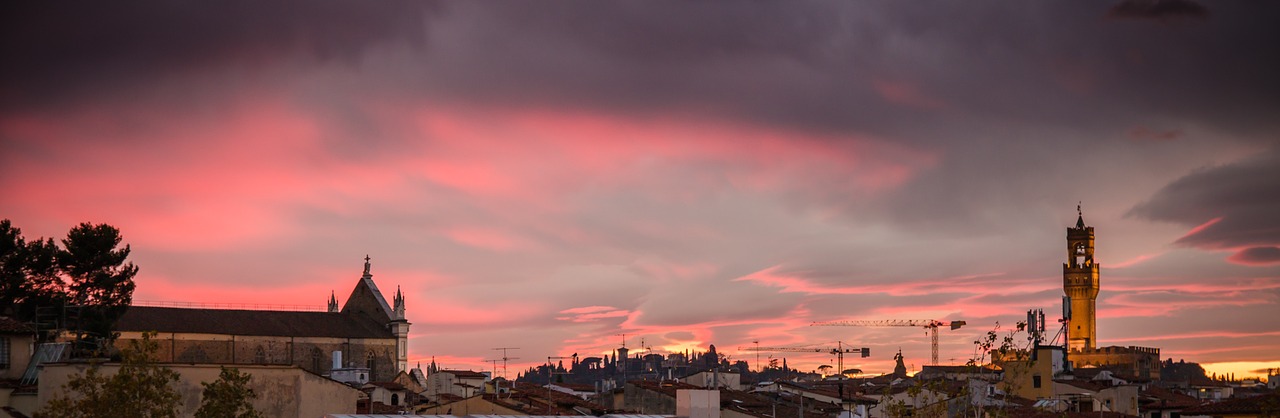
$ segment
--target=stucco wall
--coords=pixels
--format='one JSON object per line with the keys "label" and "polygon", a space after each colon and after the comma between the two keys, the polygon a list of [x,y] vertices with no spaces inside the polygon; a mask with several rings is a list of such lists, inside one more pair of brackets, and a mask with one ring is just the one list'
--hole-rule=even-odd
{"label": "stucco wall", "polygon": [[[239,371],[253,375],[250,386],[258,396],[253,405],[267,417],[315,417],[333,413],[354,413],[359,390],[291,366],[255,365],[236,365]],[[215,381],[221,370],[218,365],[202,364],[198,365],[178,364],[166,364],[169,368],[180,374],[180,380],[174,385],[181,395],[180,416],[192,417],[201,404],[203,387],[200,383]],[[85,372],[89,365],[82,363],[55,363],[41,366],[38,402],[42,406],[60,392],[62,387],[73,375]],[[108,376],[119,370],[119,364],[101,365],[101,371]]]}
{"label": "stucco wall", "polygon": [[637,411],[641,414],[652,414],[671,415],[676,414],[676,399],[672,396],[650,390],[628,383],[624,393],[624,408],[631,411]]}
{"label": "stucco wall", "polygon": [[421,415],[452,415],[461,417],[467,415],[526,415],[526,413],[518,410],[500,405],[486,399],[481,395],[476,395],[466,399],[442,405],[425,407],[416,410],[415,413]]}
{"label": "stucco wall", "polygon": [[9,343],[9,350],[8,367],[0,370],[0,379],[11,380],[20,379],[24,373],[26,368],[33,353],[33,347],[34,335],[8,334],[3,334],[0,338],[7,339]]}
{"label": "stucco wall", "polygon": [[[394,338],[376,339],[305,337],[246,336],[215,334],[159,333],[153,339],[159,344],[158,361],[176,363],[249,365],[254,364],[283,365],[294,365],[320,375],[329,373],[332,368],[332,352],[341,350],[344,364],[359,367],[366,367],[371,356],[375,359],[370,381],[389,381],[397,375],[395,354],[396,342]],[[141,339],[141,332],[122,332],[115,344],[117,348],[127,347],[130,340]]]}

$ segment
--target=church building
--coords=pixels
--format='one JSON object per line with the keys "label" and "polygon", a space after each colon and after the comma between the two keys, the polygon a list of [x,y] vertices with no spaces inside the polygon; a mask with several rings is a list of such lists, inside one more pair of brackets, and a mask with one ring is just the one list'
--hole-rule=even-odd
{"label": "church building", "polygon": [[181,363],[250,364],[294,365],[317,374],[329,374],[335,366],[368,369],[367,381],[389,381],[402,371],[408,372],[408,337],[410,325],[405,314],[405,299],[398,288],[390,305],[372,279],[370,259],[366,256],[363,274],[356,283],[345,304],[339,306],[336,296],[331,293],[327,311],[281,311],[131,306],[116,324],[117,347],[127,346],[129,340],[140,339],[144,332],[157,331],[155,339],[160,345],[159,361]]}

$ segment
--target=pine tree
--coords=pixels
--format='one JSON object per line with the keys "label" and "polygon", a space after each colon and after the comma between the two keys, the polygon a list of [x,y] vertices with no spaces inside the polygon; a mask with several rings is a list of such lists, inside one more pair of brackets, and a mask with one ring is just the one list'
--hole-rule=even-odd
{"label": "pine tree", "polygon": [[89,309],[83,315],[86,321],[85,329],[99,336],[109,337],[114,323],[128,308],[135,285],[133,279],[139,269],[134,264],[125,262],[131,250],[127,244],[121,249],[116,249],[123,240],[118,229],[110,225],[82,223],[69,231],[67,237],[62,240],[63,248],[57,252],[58,267],[69,279],[67,295],[70,304],[85,306]]}
{"label": "pine tree", "polygon": [[29,242],[22,237],[20,229],[12,226],[11,222],[6,219],[0,221],[0,314],[11,315],[22,321],[34,320],[36,308],[56,306],[65,296],[65,289],[57,267],[56,258],[58,249],[52,240],[42,238]]}

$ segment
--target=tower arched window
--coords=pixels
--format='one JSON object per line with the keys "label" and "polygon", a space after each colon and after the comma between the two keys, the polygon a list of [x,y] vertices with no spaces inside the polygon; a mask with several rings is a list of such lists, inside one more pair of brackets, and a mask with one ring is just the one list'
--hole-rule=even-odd
{"label": "tower arched window", "polygon": [[377,364],[376,357],[374,353],[370,352],[367,357],[366,366],[369,370],[371,380],[376,378],[378,375],[376,368]]}
{"label": "tower arched window", "polygon": [[312,370],[317,373],[321,372],[322,368],[322,354],[320,348],[313,347],[310,351]]}

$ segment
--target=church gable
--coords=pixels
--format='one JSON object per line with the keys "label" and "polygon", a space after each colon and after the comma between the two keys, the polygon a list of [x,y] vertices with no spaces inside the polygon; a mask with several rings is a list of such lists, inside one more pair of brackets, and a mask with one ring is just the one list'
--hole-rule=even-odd
{"label": "church gable", "polygon": [[370,271],[369,257],[367,256],[363,274],[345,303],[341,311],[345,314],[359,314],[383,323],[391,321],[394,317],[392,310],[373,280]]}

